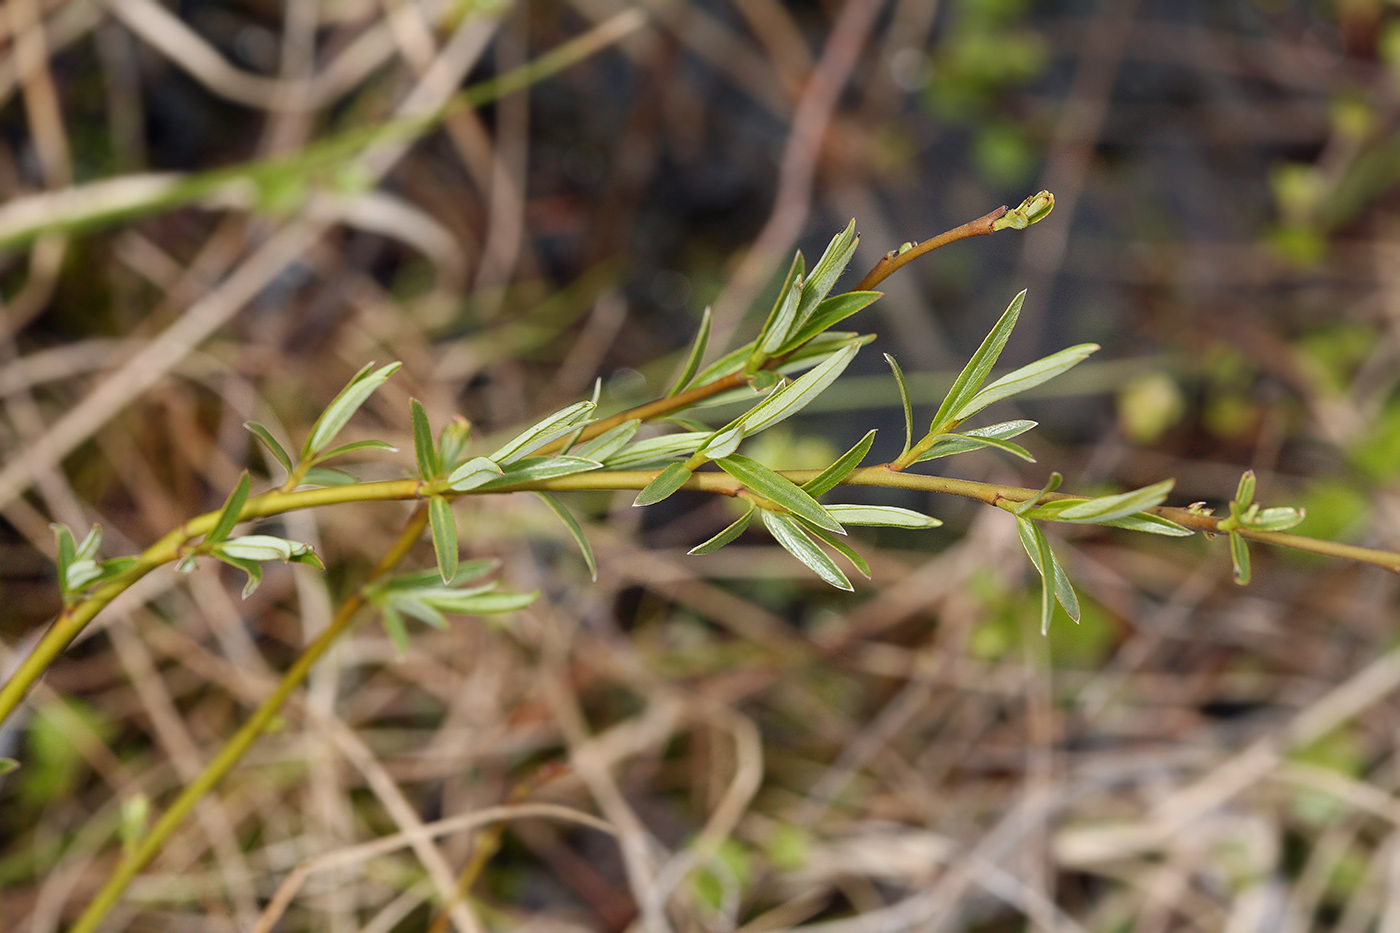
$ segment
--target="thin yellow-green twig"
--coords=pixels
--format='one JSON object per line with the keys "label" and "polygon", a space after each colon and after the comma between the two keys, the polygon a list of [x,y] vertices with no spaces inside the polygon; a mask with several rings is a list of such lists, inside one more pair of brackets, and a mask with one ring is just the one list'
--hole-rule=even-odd
{"label": "thin yellow-green twig", "polygon": [[[363,587],[341,605],[328,626],[302,653],[283,676],[274,690],[194,781],[187,786],[131,852],[120,863],[71,929],[70,933],[92,933],[135,877],[159,852],[169,837],[199,801],[208,794],[236,765],[309,674],[312,667],[349,627],[366,601]],[[428,521],[428,511],[425,504],[416,509],[394,543],[371,572],[367,584],[389,573],[399,564],[422,535]]]}

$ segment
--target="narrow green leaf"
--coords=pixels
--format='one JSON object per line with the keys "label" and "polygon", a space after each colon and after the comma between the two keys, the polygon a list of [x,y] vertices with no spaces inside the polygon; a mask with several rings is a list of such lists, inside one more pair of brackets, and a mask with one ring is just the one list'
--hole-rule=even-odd
{"label": "narrow green leaf", "polygon": [[746,432],[742,424],[735,424],[716,432],[698,449],[697,453],[703,453],[708,459],[716,459],[733,454],[738,448],[746,436]]}
{"label": "narrow green leaf", "polygon": [[307,544],[269,535],[246,535],[209,545],[208,552],[221,559],[230,558],[259,561],[277,560],[286,562],[311,550]]}
{"label": "narrow green leaf", "polygon": [[71,531],[65,524],[56,522],[49,524],[55,535],[57,548],[57,562],[58,578],[65,591],[72,589],[68,582],[70,568],[76,560],[76,546]]}
{"label": "narrow green leaf", "polygon": [[802,253],[798,252],[795,257],[772,309],[762,329],[754,355],[759,361],[773,354],[786,340],[794,325],[803,293],[803,274],[804,270]]}
{"label": "narrow green leaf", "polygon": [[1143,512],[1103,522],[1101,524],[1142,532],[1167,536],[1185,537],[1194,535],[1194,531],[1169,520],[1150,513]]}
{"label": "narrow green leaf", "polygon": [[742,370],[746,362],[755,350],[756,342],[751,342],[729,352],[713,362],[699,373],[692,382],[696,385],[704,385]]}
{"label": "narrow green leaf", "polygon": [[1053,470],[1046,482],[1039,492],[1030,498],[1014,506],[1010,507],[1009,511],[1018,516],[1026,515],[1033,509],[1049,494],[1055,491],[1061,485],[1063,478],[1061,474]]}
{"label": "narrow green leaf", "polygon": [[853,219],[844,230],[833,237],[824,253],[807,277],[802,287],[801,301],[797,310],[796,319],[799,327],[808,321],[821,301],[827,297],[853,256],[859,241]]}
{"label": "narrow green leaf", "polygon": [[538,591],[527,593],[491,592],[471,596],[460,604],[458,612],[465,615],[492,615],[515,611],[525,608],[534,602],[539,595]]}
{"label": "narrow green leaf", "polygon": [[504,472],[496,462],[484,457],[476,457],[454,469],[448,478],[447,488],[454,492],[464,492],[478,487],[493,479],[500,477]]}
{"label": "narrow green leaf", "polygon": [[1023,546],[1042,579],[1041,604],[1041,635],[1047,634],[1054,610],[1054,586],[1047,571],[1053,560],[1046,537],[1032,522],[1018,517],[1018,528]]}
{"label": "narrow green leaf", "polygon": [[[574,454],[573,448],[586,429],[589,422],[585,421],[577,424],[568,435],[558,452],[564,454]],[[596,377],[594,383],[593,389],[589,401],[596,408],[601,398],[603,381],[601,377]]]}
{"label": "narrow green leaf", "polygon": [[306,472],[302,478],[301,486],[318,486],[331,487],[349,485],[359,482],[356,476],[345,471],[327,467],[314,467]]}
{"label": "narrow green leaf", "polygon": [[826,298],[820,302],[810,316],[797,327],[774,355],[785,356],[847,318],[857,313],[881,297],[884,293],[873,291],[854,291]]}
{"label": "narrow green leaf", "polygon": [[864,458],[872,446],[876,432],[873,428],[854,446],[819,474],[800,488],[814,498],[819,497],[837,486],[855,469]]}
{"label": "narrow green leaf", "polygon": [[203,543],[210,544],[225,541],[238,522],[249,495],[251,482],[249,474],[245,471],[228,497],[214,526],[204,538]]}
{"label": "narrow green leaf", "polygon": [[863,346],[873,341],[877,335],[871,334],[862,334],[846,331],[827,331],[807,342],[787,356],[778,367],[779,373],[790,374],[808,368],[816,361],[824,360],[831,354],[839,351],[851,344]]}
{"label": "narrow green leaf", "polygon": [[1248,523],[1251,528],[1270,531],[1281,531],[1295,526],[1304,520],[1306,513],[1304,509],[1289,507],[1272,507],[1261,510],[1255,518]]}
{"label": "narrow green leaf", "polygon": [[247,579],[241,593],[241,598],[246,599],[255,592],[262,581],[263,576],[262,567],[257,560],[238,557],[222,554],[218,557],[223,562],[243,571],[246,575]]}
{"label": "narrow green leaf", "polygon": [[320,453],[313,460],[318,463],[348,454],[368,450],[379,451],[396,452],[398,448],[382,440],[368,439],[345,444]]}
{"label": "narrow green leaf", "polygon": [[1084,501],[1065,500],[1040,506],[1038,511],[1045,513],[1044,517],[1051,520],[1080,523],[1098,523],[1127,516],[1160,505],[1167,497],[1174,485],[1174,479],[1167,479],[1151,485],[1120,494],[1095,498]]}
{"label": "narrow green leaf", "polygon": [[836,520],[845,525],[923,529],[943,525],[940,520],[916,511],[901,507],[874,505],[842,504],[829,504],[824,507]]}
{"label": "narrow green leaf", "polygon": [[663,500],[682,487],[690,477],[693,471],[684,464],[679,462],[670,464],[661,471],[659,475],[641,490],[633,504],[635,506],[647,506]]}
{"label": "narrow green leaf", "polygon": [[641,424],[640,419],[632,419],[618,425],[587,441],[573,448],[570,452],[572,456],[604,462],[628,444],[637,432]]}
{"label": "narrow green leaf", "polygon": [[1019,317],[1026,293],[1022,291],[1016,296],[955,381],[931,423],[930,433],[942,433],[958,423],[954,413],[962,409],[977,393],[999,357]]}
{"label": "narrow green leaf", "polygon": [[853,567],[867,579],[871,579],[871,570],[868,563],[850,544],[838,537],[822,529],[802,523],[804,531],[814,536],[838,552],[850,562]]}
{"label": "narrow green leaf", "polygon": [[583,472],[599,469],[602,465],[596,461],[575,457],[557,456],[559,457],[531,457],[514,462],[498,477],[475,488],[483,490],[492,489],[523,483],[552,479]]}
{"label": "narrow green leaf", "polygon": [[789,480],[767,467],[741,455],[735,454],[715,461],[725,471],[737,479],[752,491],[777,504],[817,526],[839,534],[845,534],[843,527],[816,500]]}
{"label": "narrow green leaf", "polygon": [[394,608],[399,612],[434,628],[447,629],[447,621],[440,610],[435,606],[421,598],[421,594],[417,592],[397,594],[393,597]]}
{"label": "narrow green leaf", "polygon": [[1037,422],[1025,420],[1014,420],[952,434],[945,434],[937,436],[930,445],[914,462],[918,462],[965,453],[988,446],[988,440],[1005,440],[1019,435],[1037,426]]}
{"label": "narrow green leaf", "polygon": [[675,381],[665,397],[669,398],[688,388],[699,369],[700,364],[707,348],[712,322],[712,310],[707,306],[704,310],[699,328],[686,361]]}
{"label": "narrow green leaf", "polygon": [[606,467],[615,470],[630,469],[679,456],[689,457],[708,439],[713,436],[713,432],[696,432],[692,431],[646,438],[635,442],[604,460]]}
{"label": "narrow green leaf", "polygon": [[1015,370],[997,380],[979,392],[953,414],[954,420],[964,420],[993,403],[1039,385],[1071,369],[1101,347],[1096,344],[1086,343],[1065,349]]}
{"label": "narrow green leaf", "polygon": [[[991,448],[1003,451],[1028,462],[1036,462],[1034,456],[1025,448],[1017,444],[991,437],[974,438],[960,433],[950,432],[939,437],[940,441],[944,439],[969,441],[975,444],[977,448]],[[928,458],[920,456],[920,461]]]}
{"label": "narrow green leaf", "polygon": [[719,549],[738,538],[747,528],[756,510],[756,506],[750,504],[748,510],[731,524],[710,539],[690,550],[687,554],[694,555],[701,555],[711,553]]}
{"label": "narrow green leaf", "polygon": [[558,411],[530,426],[488,457],[503,467],[523,458],[533,450],[568,432],[590,415],[595,407],[591,401],[581,401]]}
{"label": "narrow green leaf", "polygon": [[372,371],[373,364],[367,364],[352,378],[316,421],[302,451],[302,460],[310,459],[329,444],[372,393],[385,383],[389,377],[401,367],[401,363],[396,362]]}
{"label": "narrow green leaf", "polygon": [[1055,557],[1046,536],[1040,528],[1028,519],[1018,517],[1018,530],[1023,546],[1042,578],[1043,587],[1042,598],[1042,634],[1046,634],[1050,619],[1053,615],[1053,603],[1058,601],[1072,620],[1078,623],[1081,617],[1081,612],[1076,595],[1066,573]]}
{"label": "narrow green leaf", "polygon": [[393,646],[397,655],[401,657],[407,653],[409,646],[409,639],[405,623],[401,615],[390,604],[386,603],[380,606],[381,623]]}
{"label": "narrow green leaf", "polygon": [[286,471],[290,475],[293,471],[293,465],[290,456],[280,443],[276,440],[265,426],[256,421],[245,422],[243,426],[257,438]]}
{"label": "narrow green leaf", "polygon": [[1053,573],[1054,585],[1056,598],[1072,621],[1079,625],[1081,618],[1081,611],[1077,596],[1067,574],[1049,546],[1047,539],[1046,551],[1050,556]]}
{"label": "narrow green leaf", "polygon": [[438,452],[434,442],[428,417],[422,404],[415,398],[410,400],[410,409],[416,460],[420,476],[425,482],[437,479],[442,467]]}
{"label": "narrow green leaf", "polygon": [[444,582],[452,580],[457,574],[459,558],[458,538],[456,520],[449,501],[442,496],[434,495],[429,498],[429,516],[431,533],[439,574]]}
{"label": "narrow green leaf", "polygon": [[1246,470],[1241,477],[1234,500],[1243,510],[1253,503],[1256,485],[1256,476],[1253,470]]}
{"label": "narrow green leaf", "polygon": [[104,577],[101,566],[97,562],[90,559],[77,559],[67,566],[63,581],[62,588],[65,594],[78,594]]}
{"label": "narrow green leaf", "polygon": [[557,498],[545,492],[536,493],[563,523],[579,548],[590,573],[590,577],[593,582],[597,582],[597,564],[592,550],[577,520]]}
{"label": "narrow green leaf", "polygon": [[825,390],[846,368],[859,350],[859,344],[850,344],[827,359],[793,382],[774,391],[744,416],[740,423],[746,435],[753,435],[770,427],[795,414]]}
{"label": "narrow green leaf", "polygon": [[1243,536],[1236,532],[1230,532],[1229,538],[1234,577],[1235,582],[1242,586],[1248,584],[1252,577],[1252,572],[1247,541]]}
{"label": "narrow green leaf", "polygon": [[913,437],[912,402],[902,370],[892,355],[885,353],[884,358],[891,369],[898,387],[902,403],[905,423],[905,442],[900,454],[900,459],[912,449]]}
{"label": "narrow green leaf", "polygon": [[770,532],[781,546],[830,585],[846,591],[853,591],[853,587],[845,575],[828,555],[815,544],[797,520],[786,515],[766,510],[761,510],[763,521]]}

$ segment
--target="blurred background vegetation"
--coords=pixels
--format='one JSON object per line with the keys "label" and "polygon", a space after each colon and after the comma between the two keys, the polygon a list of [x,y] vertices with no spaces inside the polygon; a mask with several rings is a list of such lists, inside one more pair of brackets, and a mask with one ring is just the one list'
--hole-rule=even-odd
{"label": "blurred background vegetation", "polygon": [[[1400,548],[1400,6],[1390,0],[537,0],[533,2],[9,0],[0,11],[0,613],[3,671],[58,608],[49,521],[103,526],[111,554],[133,553],[190,516],[218,507],[245,466],[274,480],[240,424],[255,417],[295,441],[348,377],[370,359],[406,364],[350,429],[410,446],[407,398],[423,399],[436,425],[461,412],[486,436],[586,395],[599,377],[607,410],[663,392],[706,304],[715,306],[717,339],[748,339],[795,247],[812,257],[853,216],[864,237],[853,268],[1045,187],[1057,194],[1055,214],[1032,230],[957,244],[900,273],[861,320],[929,405],[1017,290],[1030,292],[1006,365],[1086,340],[1105,349],[1021,409],[1043,423],[1027,465],[986,450],[943,462],[957,476],[1038,487],[1057,468],[1072,492],[1093,493],[1177,477],[1173,504],[1227,501],[1243,468],[1254,468],[1265,504],[1307,506],[1306,534]],[[116,930],[248,930],[293,868],[328,852],[489,806],[553,803],[600,814],[623,839],[537,815],[438,839],[435,858],[407,848],[308,874],[278,930],[434,930],[443,865],[470,883],[473,909],[489,929],[627,930],[674,884],[667,922],[678,930],[1400,930],[1396,579],[1383,571],[1256,549],[1254,584],[1235,588],[1223,543],[1066,529],[1056,546],[1079,588],[1086,618],[1039,638],[1036,588],[1009,516],[960,502],[871,495],[944,517],[942,530],[879,535],[873,582],[839,595],[759,536],[702,559],[683,554],[732,520],[728,505],[686,495],[637,511],[629,494],[576,497],[602,565],[595,585],[553,519],[531,496],[460,504],[465,552],[500,558],[511,585],[544,592],[536,606],[491,628],[474,619],[419,633],[403,658],[367,623],[313,677],[303,699],[131,891]],[[58,930],[107,876],[137,801],[157,808],[208,759],[395,535],[405,508],[379,504],[288,516],[276,527],[318,546],[329,572],[275,568],[247,602],[227,568],[152,576],[63,659],[2,739],[23,767],[0,783],[0,902],[13,929]],[[746,452],[776,467],[820,467],[876,425],[875,462],[898,453],[897,393],[876,352],[863,354],[840,389]],[[537,60],[598,26],[613,31],[568,68],[405,139],[384,125]],[[357,465],[366,479],[405,475],[404,454]],[[688,875],[674,853],[714,853]]]}

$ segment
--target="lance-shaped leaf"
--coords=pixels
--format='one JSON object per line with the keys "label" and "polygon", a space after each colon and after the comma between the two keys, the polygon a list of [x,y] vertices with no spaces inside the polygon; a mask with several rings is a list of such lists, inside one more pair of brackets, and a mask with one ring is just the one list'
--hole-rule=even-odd
{"label": "lance-shaped leaf", "polygon": [[446,582],[455,578],[458,572],[459,554],[456,520],[449,501],[445,497],[435,495],[429,498],[429,512],[430,528],[437,564],[442,581]]}
{"label": "lance-shaped leaf", "polygon": [[[995,443],[1024,433],[1037,426],[1037,422],[1026,420],[1013,420],[957,433],[939,435],[913,462],[919,462],[968,452],[990,446],[1000,446]],[[1009,445],[1015,448],[1009,452],[1033,461],[1028,452],[1016,445]],[[1007,449],[1006,445],[999,449]]]}
{"label": "lance-shaped leaf", "polygon": [[616,470],[629,469],[679,456],[691,456],[704,441],[713,436],[712,432],[683,432],[642,439],[605,458],[605,464],[608,468]]}
{"label": "lance-shaped leaf", "polygon": [[523,458],[533,450],[567,433],[590,416],[596,406],[590,401],[581,401],[552,414],[526,429],[488,457],[503,467]]}
{"label": "lance-shaped leaf", "polygon": [[1142,512],[1120,518],[1102,522],[1100,524],[1147,533],[1180,537],[1192,536],[1195,532],[1191,529],[1151,513]]}
{"label": "lance-shaped leaf", "polygon": [[1250,582],[1252,575],[1250,556],[1246,539],[1237,532],[1231,531],[1229,535],[1229,539],[1234,577],[1235,582],[1241,586],[1246,585]]}
{"label": "lance-shaped leaf", "polygon": [[1281,531],[1295,526],[1304,520],[1306,513],[1304,509],[1289,507],[1271,507],[1260,511],[1248,521],[1248,527],[1259,530],[1272,531]]}
{"label": "lance-shaped leaf", "polygon": [[498,477],[480,485],[478,489],[494,489],[518,484],[552,479],[598,469],[603,465],[596,461],[577,457],[559,456],[557,457],[533,457],[515,461]]}
{"label": "lance-shaped leaf", "polygon": [[913,420],[911,398],[904,375],[901,368],[893,356],[887,353],[883,355],[893,374],[900,394],[903,410],[905,425],[905,442],[898,459],[902,459],[912,448],[913,440]]}
{"label": "lance-shaped leaf", "polygon": [[302,451],[302,460],[311,459],[321,452],[340,431],[371,394],[381,386],[403,364],[395,362],[374,371],[372,363],[365,366],[352,378],[316,421]]}
{"label": "lance-shaped leaf", "polygon": [[737,539],[748,527],[757,507],[751,504],[748,510],[731,524],[710,539],[691,549],[687,554],[694,555],[701,555],[710,553],[719,549]]}
{"label": "lance-shaped leaf", "polygon": [[766,320],[753,355],[760,361],[767,356],[771,356],[787,338],[795,323],[799,305],[803,296],[803,257],[799,251],[795,256],[773,308]]}
{"label": "lance-shaped leaf", "polygon": [[701,322],[686,361],[672,386],[666,394],[668,398],[680,393],[690,386],[698,370],[707,348],[712,322],[712,313],[710,307],[705,307]]}
{"label": "lance-shaped leaf", "polygon": [[859,350],[859,345],[851,343],[793,382],[775,390],[743,417],[740,423],[746,435],[753,435],[774,425],[795,414],[825,390],[846,368]]}
{"label": "lance-shaped leaf", "polygon": [[1174,485],[1174,480],[1169,479],[1125,493],[1084,500],[1069,499],[1043,504],[1026,514],[1030,517],[1064,522],[1097,524],[1125,517],[1159,505],[1164,501]]}
{"label": "lance-shaped leaf", "polygon": [[242,591],[242,598],[246,599],[255,591],[262,579],[261,562],[271,560],[302,563],[324,570],[324,565],[307,544],[267,535],[249,535],[229,539],[209,547],[209,553],[222,561],[243,571],[249,577]]}
{"label": "lance-shaped leaf", "polygon": [[214,526],[205,537],[203,543],[214,544],[226,540],[238,522],[250,492],[250,475],[245,471],[241,476],[235,488],[230,494]]}
{"label": "lance-shaped leaf", "polygon": [[641,490],[633,504],[635,506],[647,506],[663,500],[681,488],[690,477],[693,471],[686,464],[677,462],[667,466],[646,486]]}
{"label": "lance-shaped leaf", "polygon": [[571,455],[604,462],[623,448],[633,439],[641,424],[640,419],[630,419],[571,449]]}
{"label": "lance-shaped leaf", "polygon": [[849,525],[919,529],[935,527],[942,525],[940,520],[916,511],[901,507],[874,505],[846,504],[829,504],[825,506],[828,513],[844,525]]}
{"label": "lance-shaped leaf", "polygon": [[806,493],[814,498],[819,497],[841,483],[862,461],[872,446],[876,430],[872,429],[853,447],[815,477],[801,487]]}
{"label": "lance-shaped leaf", "polygon": [[503,471],[499,464],[485,457],[475,457],[454,469],[448,478],[447,488],[451,491],[458,492],[469,491],[503,475]]}
{"label": "lance-shaped leaf", "polygon": [[734,454],[746,436],[746,432],[742,424],[734,424],[713,434],[696,452],[702,454],[709,459],[716,459]]}
{"label": "lance-shaped leaf", "polygon": [[698,373],[693,381],[695,385],[704,385],[726,376],[731,375],[743,369],[746,362],[754,352],[756,347],[756,342],[751,342],[733,350],[713,362]]}
{"label": "lance-shaped leaf", "polygon": [[434,442],[429,421],[425,409],[417,399],[410,399],[411,420],[413,431],[416,460],[420,476],[425,481],[436,479],[441,469],[438,452]]}
{"label": "lance-shaped leaf", "polygon": [[301,485],[308,486],[320,486],[331,487],[355,484],[358,480],[354,475],[344,471],[327,467],[315,467],[306,471],[301,480]]}
{"label": "lance-shaped leaf", "polygon": [[787,515],[762,509],[762,518],[767,528],[781,546],[830,585],[848,591],[854,590],[848,579],[831,558],[816,545],[797,520]]}
{"label": "lance-shaped leaf", "polygon": [[382,440],[368,439],[349,443],[321,452],[315,459],[318,463],[351,453],[369,450],[393,452],[397,451],[396,447]]}
{"label": "lance-shaped leaf", "polygon": [[319,559],[307,544],[269,535],[247,535],[228,539],[209,548],[210,553],[220,558],[229,557],[247,560],[262,561],[277,560],[285,562],[297,562],[323,568]]}
{"label": "lance-shaped leaf", "polygon": [[858,572],[862,574],[867,580],[871,578],[871,570],[867,561],[848,543],[837,536],[818,528],[803,523],[803,530],[835,550],[848,560]]}
{"label": "lance-shaped leaf", "polygon": [[806,278],[802,288],[802,294],[796,317],[799,326],[806,323],[822,300],[826,298],[853,256],[859,241],[853,219],[846,228],[832,239],[823,255]]}
{"label": "lance-shaped leaf", "polygon": [[820,302],[810,316],[797,327],[792,334],[778,349],[774,355],[779,356],[787,355],[842,321],[860,311],[882,297],[883,293],[874,291],[854,291],[826,298]]}
{"label": "lance-shaped leaf", "polygon": [[285,449],[273,436],[265,426],[257,422],[251,421],[244,423],[244,427],[249,431],[262,443],[289,475],[293,472],[293,466],[290,456]]}
{"label": "lance-shaped leaf", "polygon": [[558,499],[545,492],[536,493],[562,522],[579,548],[590,573],[590,577],[593,582],[597,582],[597,563],[591,548],[577,520]]}
{"label": "lance-shaped leaf", "polygon": [[1071,583],[1051,550],[1047,537],[1039,527],[1027,519],[1018,517],[1018,530],[1023,546],[1043,580],[1042,602],[1042,634],[1046,634],[1052,617],[1054,601],[1058,601],[1072,620],[1078,624],[1082,615],[1077,598]]}
{"label": "lance-shaped leaf", "polygon": [[1024,290],[1015,296],[1006,310],[957,378],[931,423],[930,432],[942,433],[957,423],[955,413],[964,408],[977,394],[1000,355],[1018,319],[1026,294]]}
{"label": "lance-shaped leaf", "polygon": [[1008,373],[980,391],[953,414],[954,420],[962,421],[995,402],[1035,387],[1069,370],[1100,348],[1097,344],[1087,343],[1065,349]]}
{"label": "lance-shaped leaf", "polygon": [[811,496],[789,480],[767,467],[747,457],[735,454],[714,461],[725,471],[745,485],[750,490],[810,522],[814,525],[839,534],[845,534],[844,528]]}
{"label": "lance-shaped leaf", "polygon": [[1059,472],[1053,471],[1042,488],[1033,496],[1008,508],[1011,513],[1020,516],[1027,514],[1044,500],[1046,496],[1058,489],[1064,479]]}
{"label": "lance-shaped leaf", "polygon": [[1256,475],[1253,470],[1247,470],[1242,473],[1234,500],[1243,510],[1252,504],[1256,487]]}

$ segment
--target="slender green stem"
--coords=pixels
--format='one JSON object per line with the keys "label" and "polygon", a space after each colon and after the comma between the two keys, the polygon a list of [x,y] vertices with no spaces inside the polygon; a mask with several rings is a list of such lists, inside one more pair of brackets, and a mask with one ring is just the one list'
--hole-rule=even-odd
{"label": "slender green stem", "polygon": [[[283,676],[275,689],[225,745],[199,776],[186,787],[130,854],[123,859],[71,929],[70,933],[92,933],[119,899],[132,880],[159,852],[169,837],[192,810],[236,765],[309,674],[312,667],[347,630],[366,601],[362,587],[341,605],[327,628],[307,647]],[[415,511],[394,543],[371,572],[367,584],[391,572],[398,565],[421,536],[428,520],[426,504]]]}

